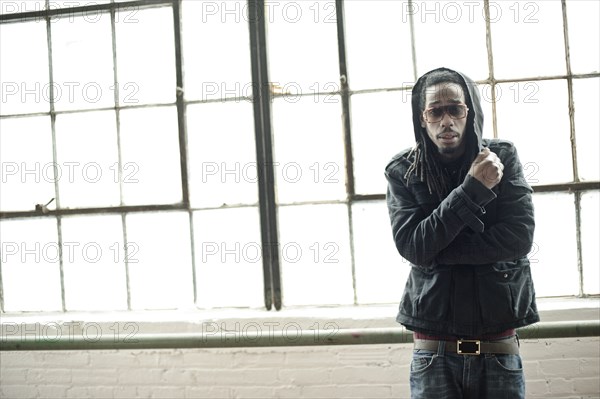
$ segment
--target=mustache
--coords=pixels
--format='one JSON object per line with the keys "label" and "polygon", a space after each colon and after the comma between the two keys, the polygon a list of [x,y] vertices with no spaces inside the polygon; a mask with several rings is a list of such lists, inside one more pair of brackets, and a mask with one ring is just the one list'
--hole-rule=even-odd
{"label": "mustache", "polygon": [[441,138],[439,137],[444,136],[450,134],[451,134],[459,136],[459,133],[454,130],[450,129],[445,129],[445,130],[437,134],[436,137]]}

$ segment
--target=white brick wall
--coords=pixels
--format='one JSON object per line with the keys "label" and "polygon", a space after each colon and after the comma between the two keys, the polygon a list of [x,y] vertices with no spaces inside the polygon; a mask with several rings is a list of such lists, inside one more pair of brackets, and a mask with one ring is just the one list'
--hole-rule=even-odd
{"label": "white brick wall", "polygon": [[[411,344],[399,345],[325,346],[273,348],[256,348],[161,350],[0,352],[0,398],[15,398],[408,398],[408,371],[411,355]],[[596,337],[576,339],[542,339],[522,342],[522,353],[524,360],[529,398],[600,398],[600,339]]]}

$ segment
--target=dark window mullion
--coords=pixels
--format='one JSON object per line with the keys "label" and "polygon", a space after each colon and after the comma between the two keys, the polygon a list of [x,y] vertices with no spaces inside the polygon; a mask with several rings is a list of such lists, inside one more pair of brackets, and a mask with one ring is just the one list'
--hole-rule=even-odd
{"label": "dark window mullion", "polygon": [[[53,68],[52,37],[51,21],[48,15],[45,19],[46,25],[48,53],[49,81],[49,101],[51,124],[52,148],[53,164],[58,166],[56,142],[56,127],[55,129],[56,116],[54,106],[55,95],[54,91]],[[62,245],[62,219],[60,215],[56,215],[57,227],[57,240],[59,260],[59,270],[61,297],[62,312],[66,312],[65,284],[64,283],[64,265]],[[55,200],[56,208],[61,209],[59,187],[59,180],[57,175],[56,177],[57,168],[54,168],[54,178]],[[49,1],[47,0],[46,7],[49,8]]]}
{"label": "dark window mullion", "polygon": [[354,167],[351,128],[351,123],[349,83],[346,54],[345,33],[344,13],[343,0],[336,0],[336,16],[338,47],[339,68],[342,106],[342,126],[344,133],[345,158],[347,203],[347,208],[349,235],[350,253],[354,304],[357,304],[357,296],[355,267],[354,244],[353,225],[352,204],[351,200],[355,195]]}
{"label": "dark window mullion", "polygon": [[277,210],[275,198],[275,187],[271,124],[271,97],[268,77],[267,62],[265,8],[264,0],[248,0],[251,60],[253,87],[253,100],[256,147],[256,161],[259,166],[258,171],[259,209],[260,215],[265,305],[269,311],[274,304],[277,310],[281,309],[282,301],[278,237]]}
{"label": "dark window mullion", "polygon": [[183,72],[182,49],[182,42],[181,38],[182,34],[181,19],[181,6],[179,1],[173,1],[173,7],[174,29],[176,73],[176,103],[178,119],[179,144],[180,152],[181,179],[182,187],[182,201],[185,206],[189,207],[190,202],[189,193],[188,170],[187,159],[188,161],[187,144],[186,119],[186,106],[184,102],[184,89]]}
{"label": "dark window mullion", "polygon": [[174,32],[176,72],[176,103],[178,119],[178,123],[182,192],[182,203],[188,210],[190,241],[190,246],[192,266],[192,284],[194,305],[197,305],[197,287],[196,264],[193,218],[193,212],[191,208],[189,190],[188,158],[187,129],[187,119],[186,117],[187,107],[184,96],[183,62],[182,47],[182,21],[181,1],[173,1]]}
{"label": "dark window mullion", "polygon": [[[122,159],[121,142],[120,115],[120,87],[118,81],[117,49],[116,26],[116,15],[117,9],[111,8],[110,13],[111,21],[111,25],[113,64],[114,101],[115,107],[116,128],[117,138],[118,164],[118,175],[119,187],[120,207],[124,207],[122,168],[123,163]],[[128,244],[127,235],[126,212],[120,213],[124,256],[124,267],[126,291],[126,297],[127,309],[131,310],[130,280]]]}
{"label": "dark window mullion", "polygon": [[572,157],[573,177],[573,181],[576,182],[580,181],[579,177],[577,159],[576,136],[574,112],[575,114],[573,95],[573,83],[570,56],[570,52],[568,32],[567,10],[566,1],[562,0],[563,31],[564,35],[565,59],[567,75],[568,97],[569,116],[570,126],[570,137]]}
{"label": "dark window mullion", "polygon": [[491,86],[492,110],[492,130],[494,138],[498,138],[497,119],[496,87],[498,82],[495,77],[493,54],[492,38],[491,31],[489,0],[485,0],[484,3],[485,23],[486,29],[486,43],[488,64],[489,76],[489,81]]}
{"label": "dark window mullion", "polygon": [[[570,56],[570,51],[568,29],[567,6],[565,0],[561,0],[562,8],[565,58],[567,77],[568,99],[570,130],[570,138],[572,158],[573,178],[574,183],[580,182],[578,167],[575,122],[575,109],[573,95],[573,81]],[[577,261],[578,273],[579,295],[581,297],[585,296],[584,287],[583,267],[584,269],[581,230],[581,202],[582,192],[579,191],[574,193],[575,216],[576,228],[576,239]]]}

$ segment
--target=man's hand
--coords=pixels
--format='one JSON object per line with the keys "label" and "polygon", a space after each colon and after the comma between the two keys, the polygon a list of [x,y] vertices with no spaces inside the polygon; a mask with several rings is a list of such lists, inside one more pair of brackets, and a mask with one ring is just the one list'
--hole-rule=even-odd
{"label": "man's hand", "polygon": [[469,174],[471,175],[483,184],[489,189],[491,189],[498,184],[501,180],[503,173],[504,166],[496,154],[492,152],[486,146],[477,156],[470,167]]}

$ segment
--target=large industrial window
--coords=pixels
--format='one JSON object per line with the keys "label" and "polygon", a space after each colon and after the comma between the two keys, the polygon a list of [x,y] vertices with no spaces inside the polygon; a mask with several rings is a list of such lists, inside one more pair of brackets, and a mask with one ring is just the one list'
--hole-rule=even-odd
{"label": "large industrial window", "polygon": [[477,81],[485,109],[485,136],[515,141],[529,183],[533,186],[537,225],[531,259],[538,296],[586,296],[600,293],[598,265],[599,214],[598,111],[600,107],[599,3],[592,1],[447,2],[350,0],[324,1],[0,1],[0,73],[1,77],[0,304],[1,312],[166,309],[241,307],[279,309],[286,306],[397,303],[409,268],[394,249],[384,197],[386,185],[382,170],[392,155],[413,144],[409,92],[417,76],[440,65],[465,72]]}

